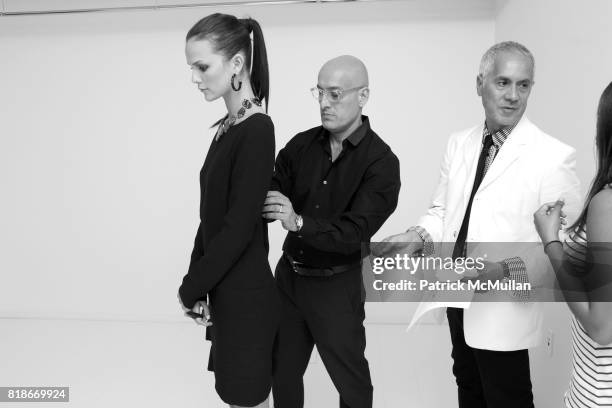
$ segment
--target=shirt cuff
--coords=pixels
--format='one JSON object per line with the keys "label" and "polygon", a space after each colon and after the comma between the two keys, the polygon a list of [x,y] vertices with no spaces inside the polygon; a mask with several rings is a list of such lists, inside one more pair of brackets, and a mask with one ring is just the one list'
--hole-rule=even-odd
{"label": "shirt cuff", "polygon": [[415,231],[423,241],[423,248],[422,253],[425,257],[433,255],[435,252],[434,244],[431,236],[424,227],[418,226],[413,226],[409,228],[406,232]]}
{"label": "shirt cuff", "polygon": [[302,216],[302,220],[303,222],[302,227],[299,231],[293,232],[294,234],[307,236],[314,235],[316,232],[316,226],[314,221],[311,217],[303,215],[300,216]]}
{"label": "shirt cuff", "polygon": [[[521,283],[521,287],[527,287],[523,284],[529,283],[526,266],[523,260],[519,257],[513,257],[504,259],[500,262],[502,266],[504,274],[504,278],[517,283]],[[512,291],[512,296],[521,301],[528,301],[530,296],[529,290],[525,289],[516,289]]]}

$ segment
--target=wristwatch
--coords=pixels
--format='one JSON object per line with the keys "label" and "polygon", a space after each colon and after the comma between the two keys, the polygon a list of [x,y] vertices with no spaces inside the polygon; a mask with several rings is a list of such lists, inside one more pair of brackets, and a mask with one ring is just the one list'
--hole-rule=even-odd
{"label": "wristwatch", "polygon": [[303,225],[303,219],[301,215],[298,215],[296,214],[295,222],[296,226],[296,232],[299,232],[301,229]]}

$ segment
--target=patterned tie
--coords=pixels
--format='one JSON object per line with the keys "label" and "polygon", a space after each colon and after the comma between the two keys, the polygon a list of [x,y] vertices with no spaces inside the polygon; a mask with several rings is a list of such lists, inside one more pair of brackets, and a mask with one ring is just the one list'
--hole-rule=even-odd
{"label": "patterned tie", "polygon": [[484,137],[491,136],[493,141],[493,143],[490,147],[488,151],[488,155],[486,159],[484,172],[483,177],[487,172],[496,157],[496,155],[503,144],[509,133],[503,133],[508,131],[508,129],[503,129],[493,134],[491,134],[485,126]]}

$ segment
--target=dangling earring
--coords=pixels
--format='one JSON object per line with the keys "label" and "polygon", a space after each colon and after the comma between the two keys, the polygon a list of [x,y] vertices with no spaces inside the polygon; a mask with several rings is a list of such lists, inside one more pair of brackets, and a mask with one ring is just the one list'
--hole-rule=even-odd
{"label": "dangling earring", "polygon": [[242,85],[242,81],[240,81],[239,79],[237,87],[234,83],[235,77],[236,79],[236,74],[234,73],[231,78],[231,86],[234,91],[238,91],[240,90]]}

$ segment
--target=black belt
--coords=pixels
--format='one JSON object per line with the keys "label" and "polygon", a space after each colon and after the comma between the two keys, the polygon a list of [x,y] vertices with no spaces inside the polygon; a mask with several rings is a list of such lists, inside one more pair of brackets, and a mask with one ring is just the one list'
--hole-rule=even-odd
{"label": "black belt", "polygon": [[283,256],[291,266],[294,272],[300,275],[304,276],[323,277],[327,277],[361,267],[361,260],[353,263],[328,267],[314,267],[295,261],[290,255],[283,251]]}

